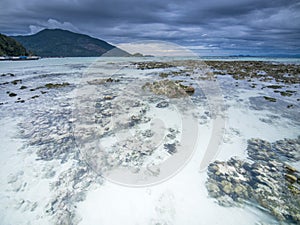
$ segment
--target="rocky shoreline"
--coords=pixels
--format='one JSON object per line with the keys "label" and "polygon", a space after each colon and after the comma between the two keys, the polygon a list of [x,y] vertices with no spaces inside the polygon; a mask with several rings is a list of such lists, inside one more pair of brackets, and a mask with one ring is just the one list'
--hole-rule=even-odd
{"label": "rocky shoreline", "polygon": [[[258,62],[207,62],[187,60],[189,61],[151,62],[127,62],[125,69],[117,74],[85,74],[84,79],[74,82],[72,74],[59,73],[55,74],[42,73],[28,77],[8,72],[1,75],[0,89],[2,93],[0,103],[3,115],[23,117],[19,127],[19,137],[24,140],[24,150],[29,146],[35,149],[35,160],[44,163],[42,179],[49,179],[49,187],[51,194],[44,210],[54,224],[77,224],[81,221],[76,212],[76,205],[85,199],[87,190],[103,183],[102,171],[118,167],[122,169],[130,167],[137,171],[151,160],[162,161],[177,154],[180,148],[179,138],[182,134],[176,123],[166,125],[162,138],[158,138],[162,147],[157,151],[157,144],[151,141],[156,134],[150,124],[153,110],[160,115],[170,113],[176,108],[185,113],[194,106],[199,107],[200,111],[192,113],[201,126],[207,126],[214,118],[215,111],[208,107],[207,98],[198,82],[217,82],[218,77],[233,76],[237,88],[243,88],[242,84],[251,90],[260,90],[261,94],[256,97],[264,104],[251,97],[247,98],[254,110],[265,109],[272,111],[277,104],[283,104],[287,118],[297,118],[299,75],[299,65],[281,65]],[[221,206],[241,206],[245,204],[255,205],[271,213],[280,221],[299,223],[299,172],[289,164],[300,161],[299,152],[300,138],[294,140],[286,139],[272,143],[257,139],[248,140],[248,161],[235,158],[223,162],[217,161],[210,164],[208,168],[208,180],[206,184],[210,196],[216,199]],[[107,140],[117,135],[119,139],[109,146],[104,146],[106,153],[99,158],[97,140]],[[106,69],[113,69],[120,64],[105,64]],[[152,176],[156,176],[159,170],[146,169]],[[32,201],[35,208],[43,207],[42,203]],[[141,73],[137,77],[128,76],[132,71]],[[58,163],[60,170],[53,168],[53,162]],[[127,134],[127,130],[134,131],[132,136]],[[82,71],[78,70],[76,76],[80,77]],[[25,204],[22,200],[19,205]],[[78,89],[77,94],[73,93]]]}
{"label": "rocky shoreline", "polygon": [[235,206],[241,206],[244,204],[249,204],[253,206],[261,207],[273,215],[280,221],[295,224],[300,224],[300,215],[299,211],[300,201],[300,172],[289,164],[295,162],[299,162],[300,158],[300,136],[296,139],[285,139],[272,143],[259,139],[254,139],[248,140],[247,155],[248,153],[248,160],[241,160],[233,157],[227,161],[216,161],[210,164],[208,168],[208,178],[206,185],[208,192],[211,197],[216,199],[219,205],[230,207]]}

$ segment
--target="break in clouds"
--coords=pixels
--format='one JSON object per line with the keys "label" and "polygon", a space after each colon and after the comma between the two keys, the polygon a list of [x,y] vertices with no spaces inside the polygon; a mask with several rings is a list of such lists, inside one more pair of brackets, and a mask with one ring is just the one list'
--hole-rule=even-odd
{"label": "break in clouds", "polygon": [[232,0],[188,1],[153,0],[149,1],[131,0],[126,1],[120,0],[103,0],[99,1],[93,0],[57,0],[49,1],[29,0],[25,1],[19,0],[2,0],[0,3],[1,9],[6,9],[0,11],[0,32],[8,35],[25,34],[35,33],[45,28],[60,28],[87,34],[105,40],[114,44],[118,44],[138,41],[155,40],[169,41],[189,48],[200,53],[210,53],[221,54],[227,52],[234,54],[278,54],[282,53],[295,54],[300,52],[300,2],[296,0],[242,0],[238,1]]}

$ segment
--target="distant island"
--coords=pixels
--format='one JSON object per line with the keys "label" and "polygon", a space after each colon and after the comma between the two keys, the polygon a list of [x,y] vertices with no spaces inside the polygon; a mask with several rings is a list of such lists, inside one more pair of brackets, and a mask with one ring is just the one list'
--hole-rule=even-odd
{"label": "distant island", "polygon": [[88,35],[76,33],[70,31],[59,29],[45,29],[35,34],[24,36],[13,36],[11,37],[20,43],[28,50],[32,52],[36,55],[43,57],[86,57],[109,56],[119,56],[117,57],[131,56],[129,53],[110,44],[102,40],[88,36]]}
{"label": "distant island", "polygon": [[155,57],[152,55],[144,55],[140,53],[135,53],[130,56],[135,57]]}

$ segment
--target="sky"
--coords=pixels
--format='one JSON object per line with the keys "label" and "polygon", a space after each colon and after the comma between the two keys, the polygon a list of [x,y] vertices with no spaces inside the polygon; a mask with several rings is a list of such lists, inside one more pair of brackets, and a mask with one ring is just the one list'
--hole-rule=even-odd
{"label": "sky", "polygon": [[266,55],[285,54],[289,55],[300,54],[300,0],[164,0],[52,0],[48,1],[42,0],[0,0],[0,33],[8,35],[22,35],[33,34],[45,28],[60,28],[82,33],[104,40],[116,45],[123,45],[127,43],[154,41],[162,41],[172,43],[187,48],[200,55]]}

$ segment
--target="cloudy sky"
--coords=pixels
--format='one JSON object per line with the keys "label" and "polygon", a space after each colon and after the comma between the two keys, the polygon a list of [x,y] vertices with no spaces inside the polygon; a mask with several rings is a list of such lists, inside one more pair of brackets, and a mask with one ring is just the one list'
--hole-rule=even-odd
{"label": "cloudy sky", "polygon": [[183,0],[52,0],[48,1],[42,0],[0,0],[0,32],[8,35],[25,34],[31,34],[45,28],[60,28],[83,33],[102,39],[114,44],[120,44],[151,40],[168,41],[188,48],[202,55],[243,54],[261,55],[274,54],[300,54],[300,0]]}

